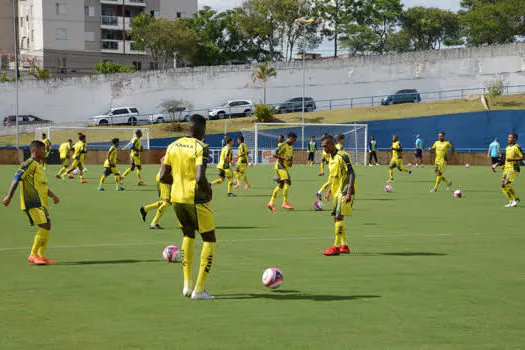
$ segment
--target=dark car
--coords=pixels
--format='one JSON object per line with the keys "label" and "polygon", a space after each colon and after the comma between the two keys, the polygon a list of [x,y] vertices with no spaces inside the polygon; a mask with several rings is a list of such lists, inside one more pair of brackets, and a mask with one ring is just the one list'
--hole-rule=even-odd
{"label": "dark car", "polygon": [[[53,123],[52,121],[43,119],[35,116],[33,115],[18,115],[18,124],[20,125],[37,124],[48,124]],[[11,115],[4,118],[4,126],[12,126],[16,125],[16,117],[15,115]]]}
{"label": "dark car", "polygon": [[[303,105],[303,100],[301,96],[297,98],[293,98],[286,101],[275,106],[275,113],[289,113],[302,111]],[[311,112],[316,109],[316,105],[314,100],[310,97],[304,97],[304,108],[305,112]]]}
{"label": "dark car", "polygon": [[418,93],[416,89],[407,89],[403,90],[399,90],[394,94],[386,96],[381,100],[381,105],[388,105],[406,103],[417,103],[421,102],[421,97],[419,93]]}

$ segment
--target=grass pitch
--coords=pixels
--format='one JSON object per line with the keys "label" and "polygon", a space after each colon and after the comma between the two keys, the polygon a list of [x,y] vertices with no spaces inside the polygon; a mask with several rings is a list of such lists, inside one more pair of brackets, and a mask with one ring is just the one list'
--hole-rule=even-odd
{"label": "grass pitch", "polygon": [[[265,207],[273,187],[271,167],[250,168],[248,174],[254,188],[240,191],[238,198],[226,198],[226,184],[215,188],[213,204],[216,216],[218,242],[216,260],[206,288],[217,300],[196,302],[182,297],[182,269],[180,264],[169,264],[160,259],[163,247],[171,242],[180,246],[181,234],[171,210],[160,220],[166,231],[152,231],[139,219],[138,206],[157,200],[155,186],[135,187],[134,174],[129,175],[125,193],[117,193],[109,180],[104,193],[95,191],[102,168],[91,165],[88,175],[89,184],[82,185],[75,181],[64,183],[51,177],[58,168],[52,167],[47,171],[53,187],[63,202],[50,208],[53,227],[48,255],[60,262],[54,266],[32,266],[26,260],[34,232],[15,199],[9,208],[1,208],[0,262],[0,349],[351,349],[482,349],[521,348],[525,342],[525,301],[523,207],[507,209],[499,187],[500,177],[492,173],[489,167],[448,167],[447,175],[464,194],[464,199],[454,199],[451,192],[428,193],[434,179],[431,167],[415,169],[412,177],[397,174],[392,193],[384,193],[387,167],[357,168],[359,189],[352,217],[346,220],[352,251],[350,256],[324,257],[319,252],[333,243],[333,225],[329,210],[313,212],[314,193],[325,179],[317,176],[318,167],[297,166],[291,170],[293,185],[289,196],[296,211],[271,213]],[[277,291],[266,290],[259,279],[266,267],[278,267],[284,272],[284,285]],[[16,167],[2,166],[0,174],[1,182],[6,190]],[[149,166],[144,172],[145,179],[153,184],[157,166]],[[518,178],[516,189],[525,198],[525,179]],[[209,169],[209,180],[215,179],[215,169]]]}

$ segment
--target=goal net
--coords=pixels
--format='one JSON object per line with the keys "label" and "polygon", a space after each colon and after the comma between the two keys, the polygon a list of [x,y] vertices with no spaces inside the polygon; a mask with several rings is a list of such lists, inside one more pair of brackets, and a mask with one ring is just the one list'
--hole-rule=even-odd
{"label": "goal net", "polygon": [[131,149],[131,140],[134,136],[136,130],[140,129],[143,134],[141,143],[144,149],[150,149],[150,128],[123,128],[101,127],[70,127],[50,126],[35,129],[35,139],[40,140],[42,133],[45,133],[52,144],[60,144],[65,142],[70,138],[74,142],[78,141],[78,134],[82,133],[86,135],[88,150],[106,150],[110,148],[112,144],[111,140],[114,138],[120,138],[120,149]]}
{"label": "goal net", "polygon": [[314,161],[318,163],[321,159],[322,148],[321,147],[321,139],[323,134],[335,135],[342,134],[345,136],[345,144],[344,149],[349,153],[354,164],[366,164],[367,142],[368,124],[312,124],[290,123],[256,123],[253,128],[245,129],[242,130],[246,145],[253,151],[253,160],[255,164],[269,164],[275,161],[271,156],[278,143],[278,137],[281,135],[286,137],[289,132],[293,132],[297,134],[298,138],[294,146],[294,163],[299,164],[307,164],[307,153],[308,146],[311,136],[315,136],[316,146],[316,151]]}

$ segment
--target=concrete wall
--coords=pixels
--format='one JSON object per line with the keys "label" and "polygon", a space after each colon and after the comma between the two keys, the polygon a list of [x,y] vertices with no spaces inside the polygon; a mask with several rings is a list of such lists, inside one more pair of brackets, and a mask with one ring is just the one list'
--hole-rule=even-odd
{"label": "concrete wall", "polygon": [[[23,81],[20,88],[20,113],[30,113],[59,122],[82,120],[115,106],[134,105],[142,112],[148,113],[155,112],[162,101],[175,98],[188,100],[196,107],[208,107],[230,99],[251,99],[256,102],[261,101],[263,94],[259,84],[254,84],[251,79],[252,66],[224,66],[220,67],[200,67],[193,69],[177,69],[166,72],[146,72],[127,75],[91,76],[43,81]],[[403,88],[415,88],[422,92],[457,88],[482,87],[487,80],[502,77],[510,84],[523,84],[525,80],[525,43],[479,48],[468,48],[398,54],[382,56],[372,56],[335,60],[312,61],[307,63],[306,75],[307,83],[306,94],[316,99],[342,98],[385,94]],[[278,102],[296,96],[301,96],[302,84],[302,71],[300,62],[276,64],[278,74],[276,79],[268,82],[268,103]],[[0,84],[0,116],[14,113],[15,107],[15,84]]]}

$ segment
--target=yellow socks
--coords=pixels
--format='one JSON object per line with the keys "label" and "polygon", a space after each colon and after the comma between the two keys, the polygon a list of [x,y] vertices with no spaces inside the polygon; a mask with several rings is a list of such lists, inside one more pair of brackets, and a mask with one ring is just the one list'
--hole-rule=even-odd
{"label": "yellow socks", "polygon": [[115,180],[117,187],[120,186],[120,176],[116,175],[115,176]]}
{"label": "yellow socks", "polygon": [[245,185],[249,185],[249,183],[247,178],[245,174],[243,174],[242,173],[241,178]]}
{"label": "yellow socks", "polygon": [[389,179],[393,179],[393,168],[390,168],[388,169]]}
{"label": "yellow socks", "polygon": [[321,161],[320,166],[320,172],[323,173],[324,173],[324,163],[325,162]]}
{"label": "yellow socks", "polygon": [[271,205],[274,205],[274,203],[279,194],[281,190],[282,189],[278,186],[276,186],[276,187],[273,191],[270,202]]}
{"label": "yellow socks", "polygon": [[102,175],[100,179],[99,185],[101,188],[104,184],[104,180],[105,182],[106,176],[104,175]]}
{"label": "yellow socks", "polygon": [[131,172],[131,168],[128,168],[123,174],[122,176],[125,177],[126,176]]}
{"label": "yellow socks", "polygon": [[138,181],[141,181],[141,169],[137,169],[137,177]]}
{"label": "yellow socks", "polygon": [[68,168],[62,167],[57,174],[59,176],[61,176],[65,171],[66,173],[67,169]]}
{"label": "yellow socks", "polygon": [[336,221],[335,224],[335,228],[334,233],[335,231],[335,237],[334,246],[347,245],[346,242],[346,230],[344,221]]}
{"label": "yellow socks", "polygon": [[289,185],[285,183],[283,189],[283,204],[287,204],[288,202],[289,186]]}
{"label": "yellow socks", "polygon": [[506,184],[502,189],[503,192],[509,201],[512,201],[516,199],[517,197],[517,195],[512,185],[510,184]]}
{"label": "yellow socks", "polygon": [[158,222],[165,212],[166,210],[171,204],[170,204],[166,202],[162,201],[162,203],[158,209],[154,218],[152,222],[151,223],[152,226],[154,226],[158,224]]}
{"label": "yellow socks", "polygon": [[184,236],[181,248],[184,279],[184,288],[193,288],[192,273],[192,267],[194,248],[194,243],[195,239]]}
{"label": "yellow socks", "polygon": [[232,193],[233,191],[233,177],[232,177],[228,179],[228,193]]}
{"label": "yellow socks", "polygon": [[202,250],[201,255],[200,267],[195,289],[195,293],[202,293],[205,289],[205,283],[212,266],[215,252],[215,248],[216,244],[215,242],[204,242]]}
{"label": "yellow socks", "polygon": [[210,184],[213,185],[220,184],[224,182],[224,179],[222,178],[220,178],[215,180]]}
{"label": "yellow socks", "polygon": [[329,181],[328,181],[324,183],[320,189],[319,192],[323,192],[329,187],[331,182]]}
{"label": "yellow socks", "polygon": [[441,176],[436,176],[436,180],[434,188],[437,189],[441,180]]}
{"label": "yellow socks", "polygon": [[38,229],[35,235],[34,242],[31,251],[31,256],[33,256],[37,255],[44,258],[47,245],[49,238],[49,233],[50,231],[45,229],[41,227],[38,227]]}
{"label": "yellow socks", "polygon": [[166,202],[160,200],[158,201],[148,205],[144,206],[144,210],[147,212],[151,211],[149,210],[157,209],[163,204]]}

